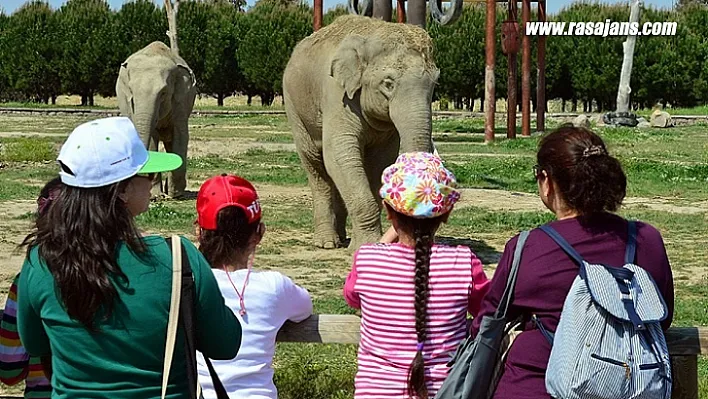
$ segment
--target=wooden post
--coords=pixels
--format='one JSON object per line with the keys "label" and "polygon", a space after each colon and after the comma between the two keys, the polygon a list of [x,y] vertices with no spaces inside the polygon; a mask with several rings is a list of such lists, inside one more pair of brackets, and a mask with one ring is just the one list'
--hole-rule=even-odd
{"label": "wooden post", "polygon": [[397,0],[397,22],[400,23],[406,23],[406,19],[405,0]]}
{"label": "wooden post", "polygon": [[[621,112],[625,113],[629,111],[629,101],[631,89],[630,86],[631,75],[634,51],[637,37],[636,35],[628,35],[626,40],[623,44],[624,56],[622,66],[617,98],[617,113]],[[638,23],[639,19],[640,6],[641,0],[632,0],[630,11],[630,23]]]}
{"label": "wooden post", "polygon": [[672,399],[699,399],[698,384],[698,373],[697,356],[671,356],[672,376],[673,381],[672,388]]}
{"label": "wooden post", "polygon": [[321,27],[322,26],[323,10],[323,0],[314,0],[314,18],[313,25],[314,31],[318,31]]}
{"label": "wooden post", "polygon": [[485,142],[490,142],[494,140],[495,111],[496,111],[495,102],[495,77],[494,73],[495,65],[495,37],[496,15],[496,0],[486,0],[486,14],[485,53],[486,62],[485,75],[485,96],[484,100],[485,110]]}
{"label": "wooden post", "polygon": [[[517,55],[516,51],[509,51],[507,55],[508,63],[508,80],[507,84],[508,88],[507,93],[507,138],[512,139],[516,139],[516,119],[517,97]],[[517,0],[508,1],[508,19],[515,22],[518,21],[517,6]]]}
{"label": "wooden post", "polygon": [[531,101],[530,96],[531,84],[530,80],[531,62],[531,47],[530,38],[526,33],[526,25],[530,20],[530,6],[531,0],[522,0],[522,21],[523,25],[522,52],[522,136],[530,136],[530,111]]}
{"label": "wooden post", "polygon": [[373,18],[377,18],[389,22],[391,21],[392,13],[392,0],[374,0],[373,9],[373,15],[372,13]]}
{"label": "wooden post", "polygon": [[170,40],[170,46],[172,51],[175,55],[179,55],[179,52],[177,36],[177,22],[176,17],[178,10],[179,4],[179,0],[175,0],[174,7],[171,0],[164,0],[164,3],[168,19],[168,30],[167,34]]}
{"label": "wooden post", "polygon": [[[538,36],[537,63],[537,105],[536,132],[545,132],[545,114],[546,110],[545,83],[545,66],[546,44],[546,36]],[[542,22],[546,22],[546,0],[538,0],[538,21]]]}

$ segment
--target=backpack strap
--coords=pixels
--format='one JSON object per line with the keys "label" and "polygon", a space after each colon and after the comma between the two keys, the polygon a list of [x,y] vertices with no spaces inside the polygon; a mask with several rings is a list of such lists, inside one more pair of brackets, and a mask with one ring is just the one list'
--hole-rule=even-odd
{"label": "backpack strap", "polygon": [[636,243],[637,229],[635,221],[628,221],[628,236],[626,249],[625,256],[625,264],[634,263],[636,258]]}
{"label": "backpack strap", "polygon": [[529,235],[529,231],[522,231],[519,236],[514,253],[510,273],[507,279],[507,283],[502,297],[497,308],[495,316],[497,318],[501,318],[506,317],[508,309],[513,300],[513,295],[517,278],[522,251],[526,241]]}
{"label": "backpack strap", "polygon": [[555,229],[548,225],[544,225],[539,228],[544,232],[551,238],[572,258],[579,266],[583,266],[583,259],[580,255]]}

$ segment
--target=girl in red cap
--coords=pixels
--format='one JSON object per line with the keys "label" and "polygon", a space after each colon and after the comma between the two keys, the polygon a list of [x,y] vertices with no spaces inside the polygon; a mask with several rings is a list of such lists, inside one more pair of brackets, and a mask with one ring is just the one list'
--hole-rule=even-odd
{"label": "girl in red cap", "polygon": [[[197,232],[200,250],[209,262],[227,304],[240,319],[243,331],[242,345],[237,357],[229,361],[214,361],[213,365],[230,398],[277,399],[277,390],[273,382],[273,370],[271,366],[275,349],[275,340],[278,331],[287,320],[299,322],[312,315],[312,302],[308,292],[280,273],[272,271],[252,271],[253,258],[257,247],[265,232],[265,226],[261,219],[261,208],[255,188],[246,180],[237,176],[223,174],[207,180],[201,187],[197,199]],[[217,397],[205,362],[199,353],[198,357],[199,381],[203,389],[205,399]]]}

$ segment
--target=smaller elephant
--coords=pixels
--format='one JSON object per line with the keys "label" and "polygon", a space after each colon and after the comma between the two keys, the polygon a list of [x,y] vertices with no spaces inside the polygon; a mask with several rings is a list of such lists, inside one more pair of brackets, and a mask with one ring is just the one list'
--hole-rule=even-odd
{"label": "smaller elephant", "polygon": [[[186,188],[186,175],[188,140],[189,140],[188,122],[196,97],[196,81],[193,72],[182,58],[172,52],[169,47],[157,40],[131,55],[121,66],[116,84],[116,90],[119,108],[122,114],[129,117],[134,124],[143,142],[149,150],[159,151],[158,143],[162,141],[166,151],[180,155],[183,160],[182,166],[170,174],[167,194],[174,199],[184,196]],[[153,183],[152,196],[160,196],[164,194],[160,174]]]}
{"label": "smaller elephant", "polygon": [[314,245],[324,248],[333,248],[344,245],[346,237],[346,218],[351,217],[352,231],[349,249],[356,250],[361,244],[379,241],[381,234],[381,200],[379,193],[382,171],[395,161],[399,151],[432,151],[432,95],[440,72],[434,63],[432,38],[419,26],[392,23],[361,16],[345,15],[301,41],[295,48],[284,72],[283,85],[286,112],[293,134],[295,145],[308,178],[314,201]]}

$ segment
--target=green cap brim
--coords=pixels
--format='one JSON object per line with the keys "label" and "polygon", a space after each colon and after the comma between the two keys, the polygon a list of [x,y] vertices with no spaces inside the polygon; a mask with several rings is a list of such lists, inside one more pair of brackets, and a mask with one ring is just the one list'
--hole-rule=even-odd
{"label": "green cap brim", "polygon": [[166,172],[174,170],[178,168],[182,165],[182,160],[180,156],[176,154],[163,152],[148,151],[148,160],[137,173],[144,174]]}

